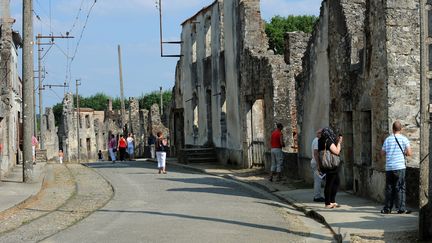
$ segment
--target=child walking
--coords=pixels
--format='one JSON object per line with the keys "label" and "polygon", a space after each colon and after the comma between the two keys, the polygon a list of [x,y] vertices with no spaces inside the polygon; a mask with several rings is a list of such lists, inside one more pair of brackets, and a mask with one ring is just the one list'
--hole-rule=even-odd
{"label": "child walking", "polygon": [[64,163],[63,162],[63,158],[64,154],[62,149],[60,149],[58,153],[59,161],[60,164]]}

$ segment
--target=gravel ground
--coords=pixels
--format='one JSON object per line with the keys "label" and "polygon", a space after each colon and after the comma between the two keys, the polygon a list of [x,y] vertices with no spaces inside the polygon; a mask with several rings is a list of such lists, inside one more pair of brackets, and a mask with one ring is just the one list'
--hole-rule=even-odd
{"label": "gravel ground", "polygon": [[57,233],[76,223],[107,203],[113,197],[113,190],[110,184],[101,176],[93,170],[79,164],[70,164],[66,165],[54,164],[50,164],[47,168],[47,176],[43,184],[42,190],[35,196],[31,198],[17,207],[3,212],[0,216],[1,223],[0,226],[0,242],[34,242],[42,240]]}

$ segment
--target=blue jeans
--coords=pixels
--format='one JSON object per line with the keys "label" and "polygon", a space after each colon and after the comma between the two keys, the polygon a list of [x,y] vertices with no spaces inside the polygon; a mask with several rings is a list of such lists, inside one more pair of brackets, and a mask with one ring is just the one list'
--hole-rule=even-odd
{"label": "blue jeans", "polygon": [[405,169],[400,169],[402,170],[386,171],[386,175],[385,198],[385,204],[384,209],[390,211],[391,211],[394,205],[399,211],[406,211],[406,192]]}

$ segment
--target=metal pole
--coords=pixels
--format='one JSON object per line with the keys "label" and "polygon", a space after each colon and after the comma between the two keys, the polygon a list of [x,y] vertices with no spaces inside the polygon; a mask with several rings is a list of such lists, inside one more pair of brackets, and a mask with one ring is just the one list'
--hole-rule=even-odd
{"label": "metal pole", "polygon": [[162,88],[160,85],[160,115],[162,118],[163,110],[163,95]]}
{"label": "metal pole", "polygon": [[43,86],[42,85],[42,77],[41,72],[42,74],[41,59],[42,59],[41,56],[42,51],[40,38],[42,34],[38,34],[37,38],[38,52],[38,85],[39,107],[39,130],[40,144],[40,148],[43,149],[45,148],[44,141],[42,125],[43,110],[42,95]]}
{"label": "metal pole", "polygon": [[77,149],[78,153],[77,158],[78,163],[80,163],[80,149],[81,145],[80,138],[80,115],[79,98],[78,87],[80,84],[80,79],[77,79],[76,82],[76,93],[77,111],[77,141],[78,145]]}
{"label": "metal pole", "polygon": [[125,106],[124,99],[124,92],[123,83],[122,70],[121,53],[121,48],[119,44],[118,46],[118,53],[119,69],[120,83],[120,87],[121,111],[121,120],[122,130],[123,132],[124,124]]}
{"label": "metal pole", "polygon": [[22,63],[23,89],[23,140],[23,181],[30,184],[33,180],[32,146],[32,136],[34,133],[34,106],[33,102],[34,92],[34,79],[33,46],[34,42],[33,41],[33,4],[32,0],[23,0],[23,40]]}
{"label": "metal pole", "polygon": [[162,25],[162,9],[161,0],[159,0],[159,11],[160,27],[160,47],[161,57],[163,57],[163,35],[162,30],[163,32]]}

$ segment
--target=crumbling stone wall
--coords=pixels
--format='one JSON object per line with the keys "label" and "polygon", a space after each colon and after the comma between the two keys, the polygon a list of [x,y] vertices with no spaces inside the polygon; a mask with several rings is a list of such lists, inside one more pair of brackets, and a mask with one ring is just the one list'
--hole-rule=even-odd
{"label": "crumbling stone wall", "polygon": [[296,102],[297,98],[296,91],[296,78],[302,71],[302,59],[306,50],[308,42],[311,36],[310,34],[301,32],[291,32],[285,34],[285,41],[284,45],[285,49],[284,58],[285,62],[288,64],[287,72],[288,80],[288,91],[286,94],[288,98],[289,119],[287,124],[291,127],[287,127],[286,138],[287,139],[286,143],[290,147],[288,151],[293,152],[297,152],[298,148],[298,144],[297,139],[298,135],[297,126],[297,107]]}
{"label": "crumbling stone wall", "polygon": [[162,132],[164,137],[168,137],[169,135],[169,131],[162,122],[161,119],[159,105],[157,104],[153,104],[149,113],[148,120],[149,118],[149,127],[150,133],[157,137],[157,135],[158,132]]}
{"label": "crumbling stone wall", "polygon": [[184,146],[216,146],[218,159],[221,163],[230,163],[245,167],[263,163],[264,153],[268,148],[268,139],[277,122],[282,122],[286,129],[287,151],[291,151],[294,146],[293,131],[295,121],[293,107],[289,103],[289,99],[295,99],[295,94],[285,95],[294,89],[294,79],[288,79],[288,65],[283,61],[283,56],[279,56],[267,51],[268,47],[268,41],[264,31],[264,23],[261,18],[259,1],[219,0],[208,6],[183,23],[182,38],[182,56],[176,69],[176,86],[173,94],[183,98],[174,98],[182,103],[176,103],[174,115],[184,119],[183,123],[177,125],[184,126],[184,136],[178,136],[178,144],[184,143]]}
{"label": "crumbling stone wall", "polygon": [[73,103],[73,93],[66,93],[63,102],[63,109],[61,119],[58,130],[59,142],[59,147],[63,148],[64,154],[64,162],[74,162],[78,160],[77,132],[76,128],[77,114],[74,110]]}
{"label": "crumbling stone wall", "polygon": [[[410,138],[415,155],[413,159],[418,161],[419,128],[416,121],[419,108],[419,35],[418,7],[415,1],[345,0],[341,1],[327,0],[322,3],[321,14],[309,44],[303,66],[303,72],[298,78],[298,94],[299,154],[299,164],[308,163],[310,159],[310,146],[316,128],[328,125],[344,135],[344,140],[342,158],[344,162],[341,174],[342,183],[345,188],[352,189],[358,194],[382,200],[385,181],[384,169],[385,161],[378,156],[384,139],[391,131],[391,124],[398,118],[404,126],[406,135]],[[316,89],[325,96],[318,96],[315,103],[309,100],[314,92]],[[312,174],[305,169],[300,172],[306,176]],[[318,77],[319,74],[329,74],[326,78]],[[315,127],[311,126],[311,119]]]}
{"label": "crumbling stone wall", "polygon": [[12,30],[12,24],[16,21],[6,13],[1,19],[0,44],[1,44],[0,55],[0,76],[1,78],[0,87],[0,145],[2,148],[0,154],[0,174],[5,175],[9,173],[10,169],[18,163],[18,159],[21,155],[20,142],[20,134],[19,130],[22,123],[22,83],[19,78],[18,73],[18,54],[17,50],[20,44],[17,40],[20,39],[19,34]]}
{"label": "crumbling stone wall", "polygon": [[45,138],[43,138],[45,142],[45,147],[48,161],[58,161],[59,142],[57,133],[58,129],[55,125],[55,120],[53,110],[52,108],[47,107],[41,121],[41,127],[43,127],[43,132],[41,135]]}
{"label": "crumbling stone wall", "polygon": [[129,117],[128,123],[129,125],[129,131],[127,132],[130,132],[134,134],[135,147],[135,156],[141,156],[144,154],[139,154],[139,149],[136,149],[143,146],[143,138],[145,134],[144,132],[143,134],[140,128],[140,114],[139,103],[137,99],[133,97],[132,97],[130,98],[129,99],[129,109],[128,113]]}

